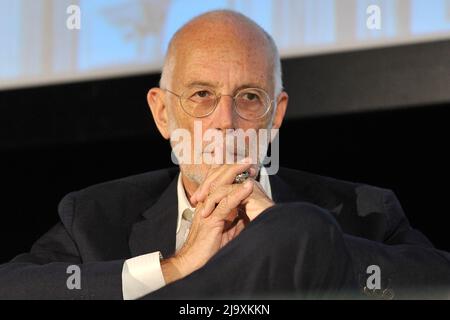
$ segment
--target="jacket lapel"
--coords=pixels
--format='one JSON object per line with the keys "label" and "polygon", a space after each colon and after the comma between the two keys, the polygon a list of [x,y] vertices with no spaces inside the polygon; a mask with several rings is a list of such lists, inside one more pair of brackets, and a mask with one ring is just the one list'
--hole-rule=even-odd
{"label": "jacket lapel", "polygon": [[175,176],[157,201],[148,209],[142,215],[142,220],[133,225],[129,240],[130,251],[132,256],[136,256],[157,251],[160,251],[165,258],[174,253],[176,241],[176,230],[178,210],[177,191],[177,181],[178,175]]}

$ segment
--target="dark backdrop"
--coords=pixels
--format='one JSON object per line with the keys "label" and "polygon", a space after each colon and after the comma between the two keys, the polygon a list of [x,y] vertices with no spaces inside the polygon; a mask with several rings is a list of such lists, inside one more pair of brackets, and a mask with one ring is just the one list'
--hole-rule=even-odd
{"label": "dark backdrop", "polygon": [[[447,200],[450,158],[448,151],[450,96],[450,40],[425,44],[289,59],[283,61],[285,86],[291,97],[288,115],[280,134],[280,157],[282,165],[343,179],[363,182],[393,189],[398,196],[413,226],[423,231],[439,249],[450,250],[450,238],[447,231],[448,220]],[[159,75],[140,76],[56,85],[0,92],[0,174],[1,178],[0,209],[0,262],[6,261],[19,253],[26,251],[37,238],[57,221],[57,203],[66,193],[100,182],[171,165],[168,145],[157,132],[145,103],[146,90],[157,84]]]}

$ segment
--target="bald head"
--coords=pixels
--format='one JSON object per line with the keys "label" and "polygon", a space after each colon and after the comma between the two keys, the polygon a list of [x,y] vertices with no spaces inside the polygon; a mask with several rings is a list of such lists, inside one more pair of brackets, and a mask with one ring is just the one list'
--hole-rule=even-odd
{"label": "bald head", "polygon": [[243,61],[261,59],[267,69],[272,87],[273,92],[276,96],[282,91],[281,68],[280,60],[278,51],[274,41],[270,35],[256,23],[247,17],[237,12],[226,10],[218,10],[203,14],[193,19],[180,28],[172,38],[169,44],[167,54],[164,63],[160,84],[162,88],[172,87],[172,84],[175,68],[187,62],[184,58],[197,51],[203,51],[205,54],[217,56],[220,62],[220,56],[224,58],[233,55],[244,57]]}

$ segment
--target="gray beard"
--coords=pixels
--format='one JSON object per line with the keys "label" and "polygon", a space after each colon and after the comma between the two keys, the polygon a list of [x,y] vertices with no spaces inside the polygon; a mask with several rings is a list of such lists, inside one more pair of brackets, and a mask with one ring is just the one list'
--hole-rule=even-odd
{"label": "gray beard", "polygon": [[203,175],[195,173],[189,172],[187,172],[186,169],[183,173],[188,179],[199,185],[201,185],[203,182],[205,178]]}

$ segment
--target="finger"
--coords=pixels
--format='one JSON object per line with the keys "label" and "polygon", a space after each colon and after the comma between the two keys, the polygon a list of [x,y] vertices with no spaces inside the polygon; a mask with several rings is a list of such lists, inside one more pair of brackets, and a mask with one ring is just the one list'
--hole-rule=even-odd
{"label": "finger", "polygon": [[251,159],[247,158],[243,159],[242,163],[234,164],[226,164],[222,166],[216,171],[206,178],[205,180],[194,193],[191,197],[191,201],[194,205],[200,201],[204,201],[208,194],[215,191],[219,186],[226,184],[232,184],[236,176],[237,175],[245,171],[250,169],[251,165]]}
{"label": "finger", "polygon": [[231,227],[223,233],[221,244],[221,248],[229,242],[238,236],[245,227],[245,224],[243,220],[239,219],[233,223],[233,226]]}
{"label": "finger", "polygon": [[254,167],[256,167],[256,165],[252,165],[249,169],[248,171],[250,176],[250,177],[255,178],[256,178],[258,170]]}
{"label": "finger", "polygon": [[[221,185],[226,184],[231,184],[237,174],[241,173],[248,169],[249,169],[251,160],[246,158],[242,160],[242,163],[234,164],[227,164],[223,165],[217,169],[213,170],[212,173],[209,173],[204,181],[194,193],[191,197],[191,201],[194,205],[198,202],[204,200],[209,193]],[[222,182],[227,181],[229,182]]]}
{"label": "finger", "polygon": [[[203,203],[203,207],[199,211],[202,217],[205,218],[209,216],[215,208],[218,203],[226,196],[231,193],[236,189],[239,188],[243,188],[243,184],[232,184],[230,185],[225,185],[220,187],[213,193],[208,196]],[[254,181],[252,178],[251,180],[247,180],[252,182]]]}
{"label": "finger", "polygon": [[[245,186],[242,184],[230,184],[223,186],[219,187],[216,191],[208,196],[202,204],[203,204],[202,208],[198,211],[203,218],[208,217],[213,211],[218,203],[226,196],[231,193],[238,188],[242,188]],[[252,179],[249,179],[248,182],[253,184],[257,182]],[[247,197],[241,202],[245,202],[245,199],[249,199]],[[249,195],[250,196],[251,192]]]}
{"label": "finger", "polygon": [[252,193],[253,189],[253,183],[250,181],[248,181],[236,188],[230,193],[221,199],[217,205],[211,216],[215,216],[221,220],[224,220],[232,210],[236,208],[242,201],[244,199],[248,197]]}
{"label": "finger", "polygon": [[213,211],[216,206],[220,201],[223,198],[230,193],[236,188],[240,187],[240,185],[234,185],[228,184],[230,185],[225,185],[218,188],[215,192],[211,194],[205,199],[203,207],[201,211],[200,210],[202,217],[206,218]]}
{"label": "finger", "polygon": [[235,227],[235,232],[233,238],[237,237],[245,227],[245,223],[241,218],[237,223]]}

